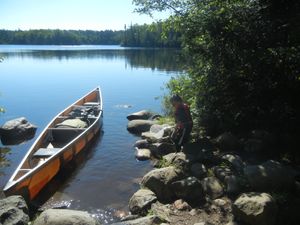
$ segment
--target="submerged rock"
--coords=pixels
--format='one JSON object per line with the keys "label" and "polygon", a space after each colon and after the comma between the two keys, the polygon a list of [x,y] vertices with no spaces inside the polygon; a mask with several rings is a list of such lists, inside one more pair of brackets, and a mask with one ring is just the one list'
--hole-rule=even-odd
{"label": "submerged rock", "polygon": [[129,202],[129,209],[132,214],[135,214],[146,215],[148,210],[151,208],[151,204],[157,201],[157,197],[156,196],[151,190],[145,189],[140,189],[132,196]]}
{"label": "submerged rock", "polygon": [[147,120],[151,118],[154,114],[151,112],[146,110],[142,110],[131,114],[127,116],[127,118],[129,121],[134,120]]}
{"label": "submerged rock", "polygon": [[28,122],[26,118],[23,117],[8,121],[0,128],[0,134],[3,145],[14,145],[19,144],[27,140],[28,140],[32,139],[35,135],[37,128],[36,126]]}
{"label": "submerged rock", "polygon": [[37,219],[34,221],[33,225],[58,225],[56,224],[63,225],[71,225],[69,224],[76,225],[83,225],[81,224],[88,225],[99,225],[99,224],[89,213],[82,211],[63,209],[48,209],[39,215]]}
{"label": "submerged rock", "polygon": [[127,126],[127,130],[132,133],[137,134],[141,134],[143,132],[149,131],[150,127],[156,123],[154,121],[146,120],[142,120],[138,119],[140,120],[135,120],[129,121],[128,125]]}
{"label": "submerged rock", "polygon": [[266,193],[244,193],[234,202],[233,207],[233,212],[236,217],[243,222],[252,225],[274,225],[276,222],[276,217],[278,209],[273,197]]}
{"label": "submerged rock", "polygon": [[27,225],[29,221],[28,210],[28,208],[24,199],[20,196],[11,196],[0,200],[0,223],[6,225]]}

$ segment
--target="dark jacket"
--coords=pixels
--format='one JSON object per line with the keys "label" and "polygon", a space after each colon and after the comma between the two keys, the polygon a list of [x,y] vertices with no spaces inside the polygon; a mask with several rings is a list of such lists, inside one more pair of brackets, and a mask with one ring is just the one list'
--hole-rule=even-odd
{"label": "dark jacket", "polygon": [[189,107],[188,105],[183,103],[184,104],[179,105],[175,110],[175,121],[178,129],[184,129],[191,130],[193,126],[193,123]]}

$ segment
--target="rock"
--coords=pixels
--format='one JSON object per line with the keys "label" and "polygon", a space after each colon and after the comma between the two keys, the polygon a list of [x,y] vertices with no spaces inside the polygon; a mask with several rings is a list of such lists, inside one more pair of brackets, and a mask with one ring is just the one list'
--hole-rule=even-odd
{"label": "rock", "polygon": [[176,152],[176,148],[174,144],[166,143],[153,143],[155,144],[151,144],[149,147],[151,151],[151,152],[154,156],[159,157],[166,155],[170,153]]}
{"label": "rock", "polygon": [[155,169],[147,173],[143,178],[141,183],[143,187],[145,187],[149,189],[155,193],[159,201],[165,202],[169,202],[173,200],[175,196],[175,194],[172,189],[171,184],[176,181],[181,179],[183,176],[182,171],[179,170],[172,166],[171,166],[159,169]]}
{"label": "rock", "polygon": [[136,148],[135,156],[136,158],[137,159],[141,161],[149,160],[151,157],[151,151],[148,149],[140,149]]}
{"label": "rock", "polygon": [[169,165],[173,165],[177,167],[184,168],[186,167],[189,162],[186,157],[186,155],[182,152],[178,152],[180,153],[171,153],[167,155],[163,156],[163,158],[167,163]]}
{"label": "rock", "polygon": [[244,151],[248,152],[249,153],[262,153],[264,151],[265,147],[265,146],[262,140],[256,139],[249,139],[245,141],[244,146]]}
{"label": "rock", "polygon": [[212,150],[202,149],[198,149],[197,152],[192,153],[188,153],[185,151],[184,151],[186,154],[190,162],[195,163],[197,162],[202,163],[213,163],[215,164],[219,162],[219,159],[213,154]]}
{"label": "rock", "polygon": [[20,196],[11,196],[0,200],[0,223],[4,225],[27,225],[29,221],[28,210],[28,208],[24,199]]}
{"label": "rock", "polygon": [[272,225],[276,223],[276,215],[278,210],[275,202],[269,194],[265,193],[244,193],[234,202],[233,207],[233,212],[236,217],[243,222],[252,225]]}
{"label": "rock", "polygon": [[153,203],[151,207],[151,212],[152,210],[153,214],[157,216],[166,222],[170,223],[171,222],[170,217],[173,212],[173,210],[170,204],[163,204],[159,202],[155,202],[157,203]]}
{"label": "rock", "polygon": [[191,174],[197,178],[200,179],[204,178],[207,174],[207,171],[205,166],[203,166],[205,165],[200,163],[196,163],[192,165],[190,171],[191,169]]}
{"label": "rock", "polygon": [[134,147],[141,149],[142,148],[149,148],[149,144],[147,140],[139,140],[135,142]]}
{"label": "rock", "polygon": [[229,132],[225,132],[217,137],[215,141],[216,141],[216,144],[221,150],[226,151],[231,151],[238,150],[238,149],[240,146],[239,140],[231,133]]}
{"label": "rock", "polygon": [[139,218],[134,220],[130,220],[117,223],[111,224],[114,225],[159,225],[163,222],[165,221],[161,220],[158,216],[152,215],[154,216],[150,216]]}
{"label": "rock", "polygon": [[169,126],[170,125],[163,124],[165,125],[155,124],[153,125],[152,125],[149,132],[154,133],[158,133],[164,129],[165,128]]}
{"label": "rock", "polygon": [[130,120],[127,126],[127,130],[132,133],[137,134],[141,134],[143,132],[149,131],[150,127],[156,123],[154,121],[146,120],[132,120],[131,122]]}
{"label": "rock", "polygon": [[28,140],[32,139],[35,135],[37,128],[36,126],[28,122],[26,118],[23,117],[8,121],[0,128],[0,134],[3,145],[12,145],[19,144],[27,140]]}
{"label": "rock", "polygon": [[145,110],[141,110],[143,111],[136,112],[131,114],[127,116],[127,118],[129,121],[136,120],[147,120],[151,118],[154,114],[152,112]]}
{"label": "rock", "polygon": [[129,202],[129,209],[132,214],[135,214],[146,215],[148,210],[151,208],[151,204],[157,201],[157,197],[155,195],[151,190],[145,189],[140,189],[132,196]]}
{"label": "rock", "polygon": [[189,202],[200,202],[204,197],[203,190],[202,186],[200,182],[197,178],[193,177],[189,177],[172,183],[172,188],[175,193],[176,197],[180,199],[183,199]]}
{"label": "rock", "polygon": [[241,171],[242,171],[245,165],[245,164],[239,156],[237,155],[225,154],[227,155],[222,156],[222,160],[226,161],[226,162],[230,163],[235,170],[240,172]]}
{"label": "rock", "polygon": [[226,189],[226,193],[231,194],[236,194],[240,193],[241,187],[237,176],[233,175],[229,176],[226,176],[224,180],[224,182]]}
{"label": "rock", "polygon": [[223,194],[223,188],[220,182],[217,178],[213,177],[207,177],[201,181],[204,193],[204,194],[208,195],[211,199],[215,199],[221,197]]}
{"label": "rock", "polygon": [[176,209],[181,211],[185,211],[189,210],[188,211],[192,209],[192,208],[188,203],[181,199],[177,200],[173,203],[173,204]]}
{"label": "rock", "polygon": [[226,177],[233,175],[233,173],[231,169],[227,167],[218,166],[214,166],[216,167],[213,167],[213,171],[215,175],[219,180],[224,181]]}
{"label": "rock", "polygon": [[58,225],[56,224],[63,225],[71,225],[69,224],[76,225],[83,225],[81,224],[90,225],[96,225],[98,224],[96,220],[89,214],[87,212],[74,210],[62,209],[48,209],[40,214],[36,220],[34,221],[33,225]]}
{"label": "rock", "polygon": [[196,223],[193,225],[209,225],[205,222],[198,222],[200,223]]}
{"label": "rock", "polygon": [[276,161],[270,160],[258,165],[246,166],[244,169],[244,174],[248,181],[251,187],[256,191],[265,191],[267,192],[275,190],[288,190],[293,187],[294,183],[293,171],[284,166]]}

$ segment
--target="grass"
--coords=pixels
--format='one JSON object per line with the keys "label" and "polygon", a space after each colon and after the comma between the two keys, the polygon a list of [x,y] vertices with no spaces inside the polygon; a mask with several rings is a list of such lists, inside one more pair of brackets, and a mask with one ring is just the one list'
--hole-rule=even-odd
{"label": "grass", "polygon": [[173,165],[164,158],[162,158],[160,159],[159,160],[157,167],[159,168],[163,168]]}
{"label": "grass", "polygon": [[162,117],[158,119],[158,124],[163,125],[163,124],[174,125],[175,123],[175,122],[173,117],[165,116],[167,117]]}

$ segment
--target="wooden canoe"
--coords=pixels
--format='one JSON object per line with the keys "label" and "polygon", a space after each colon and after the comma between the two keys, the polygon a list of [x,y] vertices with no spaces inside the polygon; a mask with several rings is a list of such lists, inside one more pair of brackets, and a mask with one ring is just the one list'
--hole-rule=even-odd
{"label": "wooden canoe", "polygon": [[[29,201],[36,197],[38,194],[59,171],[71,160],[86,147],[89,142],[95,137],[101,128],[103,123],[102,119],[103,115],[102,106],[102,98],[100,88],[96,88],[60,113],[48,124],[26,154],[16,170],[13,174],[4,188],[4,193],[6,196],[19,194]],[[78,119],[86,125],[84,128],[78,128],[78,126],[67,126],[63,125],[66,120],[71,121],[78,120]]]}

